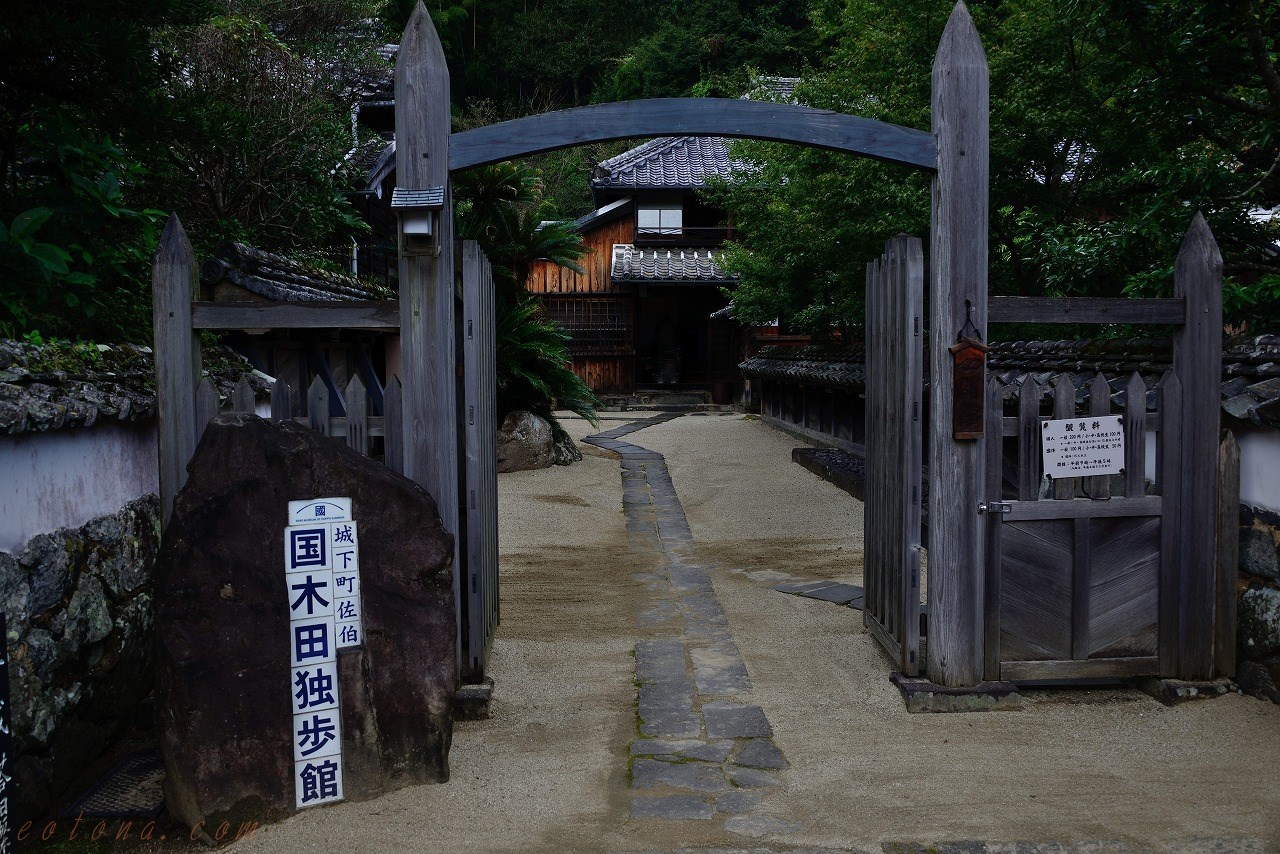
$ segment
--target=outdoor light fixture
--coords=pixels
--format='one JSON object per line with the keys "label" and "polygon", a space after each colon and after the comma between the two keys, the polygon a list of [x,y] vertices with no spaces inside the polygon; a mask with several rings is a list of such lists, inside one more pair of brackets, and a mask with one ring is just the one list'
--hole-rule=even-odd
{"label": "outdoor light fixture", "polygon": [[439,254],[439,215],[444,206],[444,187],[438,187],[416,190],[396,187],[393,192],[391,207],[399,217],[399,251],[401,256],[427,256],[434,257]]}

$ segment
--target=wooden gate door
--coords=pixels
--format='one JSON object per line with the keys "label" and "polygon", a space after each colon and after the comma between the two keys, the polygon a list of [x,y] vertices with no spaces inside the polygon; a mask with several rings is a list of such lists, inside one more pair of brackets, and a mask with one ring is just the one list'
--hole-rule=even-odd
{"label": "wooden gate door", "polygon": [[923,345],[921,318],[923,302],[923,258],[920,240],[902,234],[889,241],[881,258],[868,264],[866,278],[866,493],[864,506],[864,625],[879,639],[904,674],[913,676],[919,673],[922,438],[921,414]]}
{"label": "wooden gate door", "polygon": [[[1221,259],[1204,219],[1197,216],[1178,256],[1173,300],[1050,300],[995,298],[991,304],[991,321],[1173,324],[1171,367],[1159,381],[1156,412],[1147,413],[1148,383],[1140,376],[1057,376],[1048,395],[1031,374],[1016,385],[1005,386],[992,376],[987,385],[986,501],[978,509],[988,517],[984,675],[989,679],[1024,681],[1152,676],[1205,679],[1234,672],[1234,537],[1218,533],[1233,528],[1239,498],[1231,496],[1231,471],[1219,475],[1219,416],[1221,404]],[[1071,419],[1076,433],[1120,415],[1114,442],[1124,445],[1121,474],[1050,478],[1043,470],[1042,440],[1050,421]],[[1155,437],[1154,477],[1148,478],[1148,435]],[[1068,474],[1070,463],[1058,459],[1060,476]]]}

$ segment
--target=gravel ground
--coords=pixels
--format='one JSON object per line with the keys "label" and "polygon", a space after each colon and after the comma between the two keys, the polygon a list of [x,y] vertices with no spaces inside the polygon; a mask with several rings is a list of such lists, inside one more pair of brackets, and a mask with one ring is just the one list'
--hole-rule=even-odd
{"label": "gravel ground", "polygon": [[[656,834],[628,817],[627,746],[635,736],[634,675],[635,617],[649,596],[632,574],[653,567],[659,555],[627,539],[617,460],[584,445],[585,459],[575,466],[501,476],[502,617],[490,668],[496,683],[493,719],[456,725],[449,784],[410,788],[372,801],[312,810],[268,829],[235,850],[466,851],[656,850],[691,844],[875,847],[886,841],[991,840],[1121,840],[1163,848],[1197,837],[1254,837],[1280,851],[1280,707],[1237,695],[1168,709],[1130,688],[1034,693],[1023,711],[964,715],[908,715],[887,677],[890,666],[854,611],[769,590],[773,573],[861,582],[861,512],[857,501],[789,460],[795,440],[740,415],[684,417],[628,436],[627,440],[664,454],[704,562],[715,565],[714,586],[779,745],[791,763],[785,791],[769,799],[769,811],[800,829],[760,844],[732,834],[713,840],[693,822],[674,822]],[[596,431],[578,419],[564,424],[577,437]]]}

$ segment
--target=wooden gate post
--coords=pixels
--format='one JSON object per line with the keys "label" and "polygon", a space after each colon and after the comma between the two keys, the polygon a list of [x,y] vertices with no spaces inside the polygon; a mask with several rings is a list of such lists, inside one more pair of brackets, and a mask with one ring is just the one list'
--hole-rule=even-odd
{"label": "wooden gate post", "polygon": [[202,374],[200,340],[192,327],[192,301],[199,298],[199,272],[192,246],[176,214],[171,214],[161,236],[152,266],[154,354],[157,399],[159,488],[162,526],[167,525],[176,495],[187,479],[186,465],[193,455],[198,438],[195,416],[196,389]]}
{"label": "wooden gate post", "polygon": [[1178,676],[1184,679],[1210,679],[1215,675],[1214,632],[1216,603],[1218,454],[1221,406],[1222,302],[1223,264],[1219,249],[1202,214],[1197,213],[1184,239],[1175,267],[1175,296],[1186,301],[1186,321],[1173,335],[1173,368],[1183,387],[1183,404],[1181,412],[1183,456],[1175,472],[1182,477],[1179,540],[1180,567],[1178,633]]}
{"label": "wooden gate post", "polygon": [[953,434],[953,357],[949,349],[969,321],[985,336],[987,316],[989,129],[989,71],[982,42],[964,3],[956,4],[941,38],[932,73],[932,126],[937,148],[937,171],[933,182],[931,327],[931,438],[928,555],[928,619],[927,676],[935,683],[955,687],[972,686],[982,681],[984,672],[984,624],[985,546],[978,506],[984,499],[984,438],[957,440]]}
{"label": "wooden gate post", "polygon": [[[403,222],[400,227],[399,290],[402,359],[403,473],[424,487],[434,497],[444,528],[458,541],[458,467],[456,389],[455,296],[451,196],[449,188],[450,76],[442,46],[425,5],[418,2],[403,34],[394,74],[395,103],[396,187],[415,191],[444,187],[444,204],[436,220],[435,254],[406,254]],[[453,572],[455,602],[459,601],[459,565],[455,558]]]}

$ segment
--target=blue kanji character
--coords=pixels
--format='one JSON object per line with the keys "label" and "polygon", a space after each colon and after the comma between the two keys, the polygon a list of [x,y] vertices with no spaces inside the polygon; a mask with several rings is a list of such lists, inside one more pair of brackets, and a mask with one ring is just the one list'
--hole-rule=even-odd
{"label": "blue kanji character", "polygon": [[337,764],[331,758],[317,764],[307,763],[300,772],[303,785],[302,803],[306,803],[311,801],[338,796],[337,774],[338,768]]}
{"label": "blue kanji character", "polygon": [[354,592],[356,577],[355,575],[343,575],[339,576],[335,576],[335,585],[338,590],[348,595]]}
{"label": "blue kanji character", "polygon": [[[305,748],[300,751],[302,756],[309,756],[319,751],[336,738],[336,725],[331,714],[314,713],[309,720],[304,719],[297,733],[299,740],[298,744],[300,748]],[[308,749],[308,743],[312,744]]]}
{"label": "blue kanji character", "polygon": [[334,687],[332,675],[317,669],[312,676],[310,670],[298,670],[295,682],[298,689],[294,696],[298,699],[298,710],[302,711],[313,707],[331,704],[336,702],[333,692]]}
{"label": "blue kanji character", "polygon": [[353,530],[350,525],[346,525],[334,529],[334,543],[350,543],[354,544]]}
{"label": "blue kanji character", "polygon": [[314,614],[314,606],[327,607],[330,600],[323,598],[320,592],[320,588],[327,588],[329,585],[328,581],[314,581],[312,574],[307,574],[305,581],[301,583],[291,585],[292,590],[301,592],[297,599],[291,603],[291,610],[295,611],[305,603],[308,615]]}
{"label": "blue kanji character", "polygon": [[323,623],[299,625],[294,627],[295,659],[300,662],[312,658],[325,659],[329,657],[329,650],[328,623]]}
{"label": "blue kanji character", "polygon": [[322,567],[326,565],[326,543],[325,532],[324,528],[312,529],[290,530],[290,569],[310,567]]}
{"label": "blue kanji character", "polygon": [[336,620],[350,620],[356,618],[356,603],[352,600],[344,600],[338,604],[335,616]]}
{"label": "blue kanji character", "polygon": [[348,644],[354,644],[359,643],[359,635],[358,628],[353,624],[342,625],[339,634],[339,643]]}
{"label": "blue kanji character", "polygon": [[320,504],[315,507],[315,517],[321,517],[325,516],[326,509],[324,505]]}

